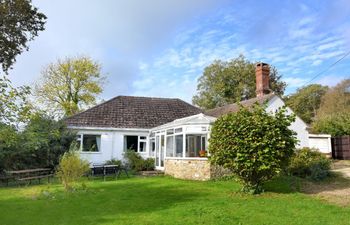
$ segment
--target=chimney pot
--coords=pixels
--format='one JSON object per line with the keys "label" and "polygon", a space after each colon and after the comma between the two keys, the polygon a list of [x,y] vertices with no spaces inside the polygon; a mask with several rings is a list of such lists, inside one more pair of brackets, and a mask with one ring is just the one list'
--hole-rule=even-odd
{"label": "chimney pot", "polygon": [[269,79],[270,69],[268,64],[266,63],[260,62],[256,64],[256,93],[257,97],[261,97],[265,95],[270,93],[269,83]]}

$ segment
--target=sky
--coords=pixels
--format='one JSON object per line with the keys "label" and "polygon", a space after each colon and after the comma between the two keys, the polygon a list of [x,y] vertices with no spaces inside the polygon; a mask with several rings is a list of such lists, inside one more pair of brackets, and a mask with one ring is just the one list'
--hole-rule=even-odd
{"label": "sky", "polygon": [[[287,84],[286,94],[294,93],[298,88],[311,83],[333,86],[343,79],[350,78],[350,55],[329,69],[327,68],[350,51],[350,0],[315,1],[294,1],[266,0],[262,1],[242,0],[146,0],[33,0],[33,4],[48,17],[45,31],[41,32],[37,38],[29,44],[30,49],[19,56],[13,70],[8,73],[14,85],[32,85],[40,78],[40,74],[45,66],[65,57],[88,56],[102,64],[102,74],[108,78],[100,98],[106,100],[119,95],[127,95],[180,98],[189,103],[196,92],[197,82],[205,67],[209,65],[215,60],[229,60],[242,54],[252,62],[266,62],[276,67]],[[321,74],[312,80],[319,72]]]}

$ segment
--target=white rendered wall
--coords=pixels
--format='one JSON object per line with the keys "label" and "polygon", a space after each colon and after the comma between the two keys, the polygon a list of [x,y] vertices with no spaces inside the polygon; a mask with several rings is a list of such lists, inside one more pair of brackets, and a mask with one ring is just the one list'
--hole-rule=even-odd
{"label": "white rendered wall", "polygon": [[109,160],[114,159],[123,160],[124,144],[124,135],[133,135],[137,136],[139,135],[146,136],[147,138],[146,148],[146,152],[141,154],[143,157],[147,157],[149,149],[148,138],[148,132],[142,131],[117,131],[105,130],[95,129],[97,130],[89,129],[82,129],[77,130],[79,134],[88,134],[101,135],[101,148],[100,152],[80,152],[81,157],[87,160],[91,163],[97,164],[101,164]]}
{"label": "white rendered wall", "polygon": [[324,135],[310,134],[309,137],[309,142],[310,148],[315,148],[319,150],[320,152],[328,154],[332,152],[331,145],[331,135]]}
{"label": "white rendered wall", "polygon": [[[307,126],[297,115],[296,117],[296,121],[291,124],[290,129],[291,129],[297,133],[298,144],[297,147],[300,148],[305,147],[309,147],[309,134],[307,130]],[[268,103],[267,111],[274,112],[285,105],[285,103],[279,97],[275,96]],[[294,112],[288,107],[287,108],[287,113],[290,114]]]}

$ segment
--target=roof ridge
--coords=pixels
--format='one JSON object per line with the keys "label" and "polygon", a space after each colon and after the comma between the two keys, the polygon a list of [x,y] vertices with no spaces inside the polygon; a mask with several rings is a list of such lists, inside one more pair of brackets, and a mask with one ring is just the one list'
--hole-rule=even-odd
{"label": "roof ridge", "polygon": [[265,101],[271,100],[270,99],[274,96],[278,96],[273,92],[271,93],[270,93],[261,97],[257,97],[257,96],[253,98],[248,99],[241,101],[229,104],[224,105],[222,106],[207,110],[206,113],[216,111],[220,109],[222,109],[238,105],[240,104],[243,105],[252,101],[254,102],[258,102],[261,99],[265,99]]}
{"label": "roof ridge", "polygon": [[205,111],[200,108],[185,101],[179,98],[175,98],[175,99],[184,103],[188,105],[201,111],[201,113],[205,113],[203,112]]}
{"label": "roof ridge", "polygon": [[167,99],[170,100],[168,99],[176,100],[174,99],[178,99],[180,98],[175,98],[161,97],[141,96],[125,95],[120,95],[117,97],[124,97],[137,98],[141,98],[156,99]]}

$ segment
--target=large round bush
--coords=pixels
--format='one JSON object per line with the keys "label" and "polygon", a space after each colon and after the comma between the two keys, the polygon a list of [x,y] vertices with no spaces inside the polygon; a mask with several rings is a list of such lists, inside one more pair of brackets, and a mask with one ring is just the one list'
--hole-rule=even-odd
{"label": "large round bush", "polygon": [[287,167],[290,158],[293,154],[296,142],[295,132],[288,128],[294,120],[295,116],[286,114],[286,108],[282,108],[273,114],[266,111],[264,106],[256,104],[249,109],[242,107],[238,112],[227,114],[217,119],[213,125],[209,143],[210,160],[212,164],[218,165],[231,170],[239,178],[243,185],[243,191],[258,193],[262,191],[262,184]]}

